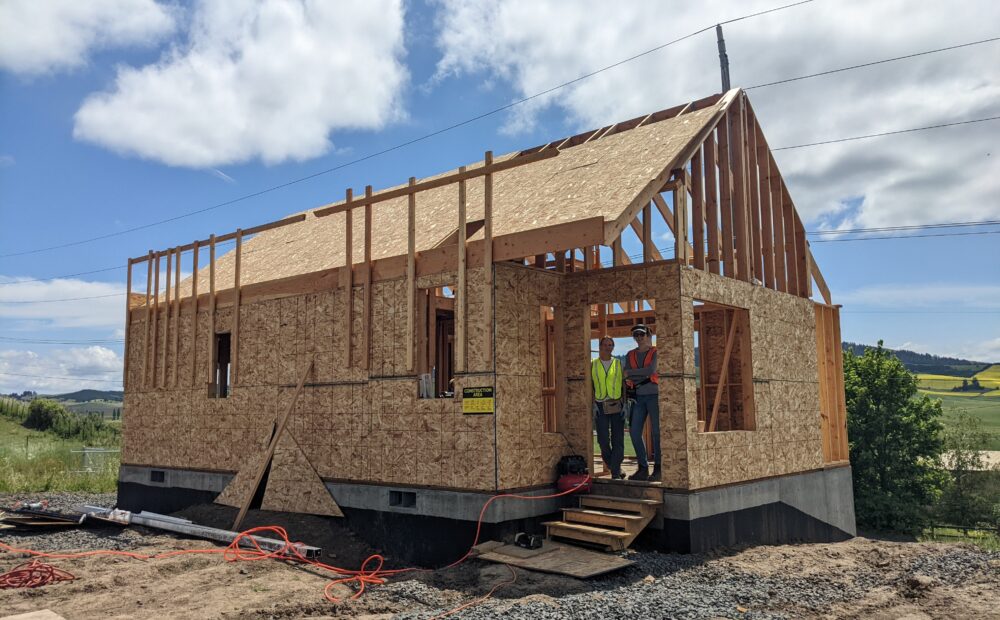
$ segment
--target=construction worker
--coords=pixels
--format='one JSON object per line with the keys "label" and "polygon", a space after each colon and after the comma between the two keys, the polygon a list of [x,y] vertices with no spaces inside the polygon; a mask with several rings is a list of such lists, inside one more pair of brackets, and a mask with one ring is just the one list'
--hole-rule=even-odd
{"label": "construction worker", "polygon": [[624,396],[624,376],[620,360],[613,357],[614,341],[611,337],[605,336],[599,341],[599,357],[592,360],[592,380],[594,392],[594,424],[603,462],[611,472],[613,479],[625,478],[620,468],[624,457],[624,418],[623,414]]}
{"label": "construction worker", "polygon": [[[636,481],[659,480],[661,475],[660,462],[660,436],[659,427],[657,357],[656,348],[652,346],[652,335],[650,329],[642,324],[637,324],[630,330],[638,346],[627,354],[624,368],[629,397],[634,392],[634,403],[631,408],[630,434],[638,463],[638,471],[628,478]],[[651,419],[652,442],[647,458],[647,449],[643,440],[643,430],[647,417]],[[649,460],[653,461],[653,473],[649,473]]]}

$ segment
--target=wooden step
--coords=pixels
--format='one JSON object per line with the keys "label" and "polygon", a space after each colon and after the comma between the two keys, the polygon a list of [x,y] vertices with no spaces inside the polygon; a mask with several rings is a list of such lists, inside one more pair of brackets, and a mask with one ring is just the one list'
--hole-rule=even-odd
{"label": "wooden step", "polygon": [[638,514],[605,511],[585,508],[563,508],[564,521],[568,522],[589,524],[609,528],[617,528],[632,533],[638,533],[646,523],[646,517]]}
{"label": "wooden step", "polygon": [[563,521],[542,523],[547,527],[547,534],[549,538],[556,536],[577,540],[593,544],[604,546],[617,551],[624,550],[635,536],[626,532],[576,523],[568,523]]}
{"label": "wooden step", "polygon": [[645,516],[649,515],[656,510],[656,508],[662,504],[662,500],[650,499],[639,499],[594,495],[585,494],[587,495],[579,495],[580,506],[603,509],[608,509],[639,514]]}

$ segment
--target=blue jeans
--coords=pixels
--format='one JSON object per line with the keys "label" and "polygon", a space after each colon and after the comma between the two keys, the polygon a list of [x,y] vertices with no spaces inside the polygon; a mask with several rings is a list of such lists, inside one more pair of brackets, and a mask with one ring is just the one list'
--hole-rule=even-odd
{"label": "blue jeans", "polygon": [[630,426],[630,434],[636,454],[637,461],[640,469],[648,468],[647,452],[642,435],[647,415],[651,418],[652,448],[649,454],[650,459],[655,466],[660,464],[660,440],[658,398],[657,394],[638,395],[631,409]]}
{"label": "blue jeans", "polygon": [[602,460],[615,477],[620,473],[624,455],[624,421],[622,413],[604,414],[602,403],[595,403],[597,410],[594,415],[594,426],[596,431],[598,443],[600,447]]}

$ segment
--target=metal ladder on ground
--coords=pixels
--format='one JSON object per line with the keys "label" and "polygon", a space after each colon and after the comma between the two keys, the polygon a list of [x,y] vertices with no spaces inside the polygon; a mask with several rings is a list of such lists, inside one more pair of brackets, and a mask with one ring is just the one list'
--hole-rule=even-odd
{"label": "metal ladder on ground", "polygon": [[563,508],[563,520],[557,521],[545,522],[547,537],[565,539],[601,546],[611,551],[623,551],[632,543],[656,515],[657,511],[662,504],[662,500],[645,498],[631,498],[584,494],[579,496],[579,507]]}

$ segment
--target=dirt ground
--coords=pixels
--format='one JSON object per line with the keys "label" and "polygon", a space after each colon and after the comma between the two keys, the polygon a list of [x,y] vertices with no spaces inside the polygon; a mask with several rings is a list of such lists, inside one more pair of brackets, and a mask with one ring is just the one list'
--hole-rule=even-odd
{"label": "dirt ground", "polygon": [[[516,574],[516,581],[497,590],[489,599],[451,617],[560,618],[596,617],[607,618],[674,617],[681,618],[873,618],[917,620],[927,618],[1000,618],[1000,555],[960,544],[895,542],[858,538],[842,543],[758,547],[701,555],[662,554],[650,551],[629,554],[636,566],[588,582],[472,560],[454,569],[409,573],[382,585],[370,585],[360,598],[336,604],[324,600],[323,589],[336,576],[319,569],[275,560],[226,563],[220,554],[189,554],[154,560],[102,557],[45,560],[76,575],[76,580],[33,589],[0,590],[0,616],[49,609],[67,618],[216,618],[229,620],[283,618],[431,618],[478,599]],[[223,546],[130,526],[126,541],[123,532],[81,530],[21,535],[0,532],[0,540],[9,545],[40,550],[100,547],[116,539],[127,550],[147,554],[174,550],[220,550]],[[354,570],[374,551],[346,530],[318,517],[285,514],[283,524],[295,540],[303,533],[302,541],[324,548],[323,561]],[[232,516],[225,507],[202,506],[181,513],[201,524],[230,527]],[[24,555],[0,552],[0,573],[26,561]],[[278,521],[277,515],[251,511],[245,527]],[[346,599],[356,591],[356,584],[332,586],[331,594]]]}

